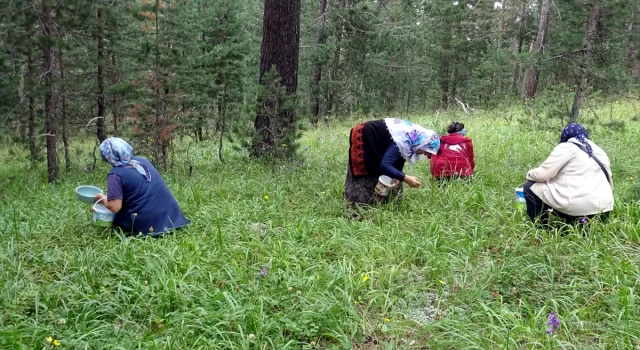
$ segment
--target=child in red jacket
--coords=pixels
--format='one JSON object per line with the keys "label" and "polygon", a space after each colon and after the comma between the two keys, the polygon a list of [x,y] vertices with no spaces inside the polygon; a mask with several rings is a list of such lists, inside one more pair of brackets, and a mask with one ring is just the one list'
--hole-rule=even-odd
{"label": "child in red jacket", "polygon": [[454,122],[448,126],[447,130],[449,134],[440,137],[440,145],[439,152],[431,157],[430,167],[432,175],[437,179],[447,179],[453,177],[460,177],[467,178],[472,176],[475,165],[474,153],[472,139],[465,137],[466,131],[463,123]]}

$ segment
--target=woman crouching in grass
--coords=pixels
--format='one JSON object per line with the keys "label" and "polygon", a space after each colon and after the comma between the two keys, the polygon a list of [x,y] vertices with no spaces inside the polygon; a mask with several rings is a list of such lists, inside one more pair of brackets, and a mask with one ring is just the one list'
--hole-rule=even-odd
{"label": "woman crouching in grass", "polygon": [[[345,184],[345,197],[353,204],[360,204],[371,205],[387,201],[403,192],[402,181],[411,187],[419,187],[421,184],[417,177],[404,174],[402,171],[406,160],[412,165],[429,153],[433,154],[437,153],[440,142],[437,133],[405,120],[394,118],[385,118],[387,119],[370,121],[359,124],[350,130],[350,140],[349,161]],[[381,175],[385,175],[393,179],[393,187],[388,196],[377,195],[375,189]]]}
{"label": "woman crouching in grass", "polygon": [[113,224],[122,228],[126,233],[139,234],[155,237],[186,225],[190,222],[183,214],[176,200],[155,168],[148,160],[142,157],[134,157],[131,146],[121,138],[107,138],[100,146],[101,158],[113,166],[107,177],[107,196],[100,194],[96,195],[96,200],[102,200],[105,207],[115,213]]}
{"label": "woman crouching in grass", "polygon": [[473,174],[475,163],[474,151],[471,138],[465,136],[467,131],[463,123],[454,122],[447,127],[448,135],[444,135],[440,137],[440,146],[439,151],[436,155],[430,156],[430,169],[433,176],[436,180],[446,180],[452,178],[470,178]]}
{"label": "woman crouching in grass", "polygon": [[538,167],[529,171],[526,175],[527,182],[523,186],[528,216],[534,221],[539,218],[541,225],[548,229],[549,214],[550,210],[570,224],[578,222],[587,223],[589,219],[598,216],[607,218],[614,205],[614,201],[612,189],[613,185],[609,158],[603,150],[589,139],[586,129],[581,124],[568,124],[561,133],[560,143],[554,149],[546,160]]}

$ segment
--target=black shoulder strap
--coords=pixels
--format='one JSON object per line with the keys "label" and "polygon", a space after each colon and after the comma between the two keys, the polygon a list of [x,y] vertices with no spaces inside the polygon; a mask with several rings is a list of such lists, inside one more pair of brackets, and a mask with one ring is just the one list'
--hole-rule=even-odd
{"label": "black shoulder strap", "polygon": [[[604,166],[597,157],[594,156],[596,155],[592,155],[591,158],[594,159],[601,169],[605,175],[610,185],[612,186],[612,181],[609,175],[609,174]],[[577,146],[583,151],[588,154],[588,152],[586,148],[583,145],[571,142],[572,143]]]}

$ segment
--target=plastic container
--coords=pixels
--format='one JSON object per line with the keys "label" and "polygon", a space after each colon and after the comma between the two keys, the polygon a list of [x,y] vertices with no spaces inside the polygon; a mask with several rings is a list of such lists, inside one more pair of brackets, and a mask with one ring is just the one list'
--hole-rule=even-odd
{"label": "plastic container", "polygon": [[515,189],[516,199],[516,208],[522,210],[526,208],[526,201],[524,195],[524,191],[522,187],[519,187]]}
{"label": "plastic container", "polygon": [[94,225],[105,227],[109,227],[112,226],[115,217],[115,213],[106,208],[103,204],[99,204],[96,202],[93,206],[93,216],[92,221]]}
{"label": "plastic container", "polygon": [[97,194],[101,194],[104,192],[100,188],[93,186],[84,185],[86,186],[80,186],[76,188],[76,194],[78,199],[82,202],[88,204],[94,204],[96,200],[95,197]]}
{"label": "plastic container", "polygon": [[379,177],[379,180],[375,188],[375,191],[378,195],[383,196],[388,196],[390,191],[393,187],[393,182],[392,180],[389,176],[383,175]]}

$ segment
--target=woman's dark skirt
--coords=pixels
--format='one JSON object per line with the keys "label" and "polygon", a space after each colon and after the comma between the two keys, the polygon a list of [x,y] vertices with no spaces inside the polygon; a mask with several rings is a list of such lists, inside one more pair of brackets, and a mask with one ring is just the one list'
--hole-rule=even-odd
{"label": "woman's dark skirt", "polygon": [[401,183],[394,189],[391,190],[388,196],[380,196],[375,192],[375,188],[378,182],[378,175],[374,176],[369,175],[356,177],[353,176],[351,170],[351,166],[347,166],[347,176],[346,174],[344,197],[353,204],[362,205],[376,205],[380,203],[387,203],[401,195],[403,191],[403,184]]}

